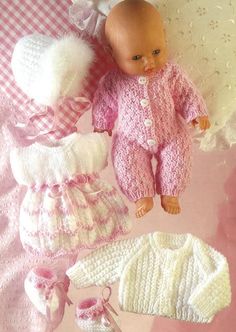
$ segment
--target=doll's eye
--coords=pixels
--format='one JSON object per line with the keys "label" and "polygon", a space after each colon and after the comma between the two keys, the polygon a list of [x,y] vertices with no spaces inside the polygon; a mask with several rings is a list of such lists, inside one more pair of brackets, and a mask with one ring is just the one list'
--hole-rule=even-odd
{"label": "doll's eye", "polygon": [[136,55],[132,57],[132,60],[137,61],[141,59],[143,57],[140,55]]}
{"label": "doll's eye", "polygon": [[160,53],[160,49],[157,49],[153,51],[152,54],[154,55],[158,55]]}

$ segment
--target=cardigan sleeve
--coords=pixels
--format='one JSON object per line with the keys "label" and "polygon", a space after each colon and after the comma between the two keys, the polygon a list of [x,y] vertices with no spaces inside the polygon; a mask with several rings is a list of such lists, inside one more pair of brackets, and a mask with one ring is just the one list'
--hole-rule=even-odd
{"label": "cardigan sleeve", "polygon": [[200,253],[197,259],[199,267],[201,272],[204,276],[203,280],[196,288],[191,295],[188,302],[196,311],[200,315],[210,320],[217,312],[226,307],[230,304],[231,300],[231,291],[229,274],[229,270],[227,261],[225,257],[211,247],[201,241],[200,240],[199,251]]}
{"label": "cardigan sleeve", "polygon": [[116,89],[114,84],[115,76],[113,72],[109,72],[100,80],[99,85],[94,97],[93,102],[92,121],[94,128],[102,130],[112,130],[114,126],[117,115],[118,104],[117,97]]}
{"label": "cardigan sleeve", "polygon": [[140,239],[129,239],[127,240],[117,241],[111,244],[102,247],[94,251],[90,254],[81,260],[80,260],[66,272],[66,273],[74,285],[78,288],[88,287],[93,285],[100,286],[108,285],[112,284],[118,280],[122,272],[122,268],[130,257],[134,254],[138,247],[140,247]]}
{"label": "cardigan sleeve", "polygon": [[195,86],[187,76],[180,66],[176,64],[172,64],[172,69],[170,73],[169,81],[170,89],[175,106],[175,110],[188,122],[189,122],[201,116],[208,116],[207,108],[204,100],[200,93]]}

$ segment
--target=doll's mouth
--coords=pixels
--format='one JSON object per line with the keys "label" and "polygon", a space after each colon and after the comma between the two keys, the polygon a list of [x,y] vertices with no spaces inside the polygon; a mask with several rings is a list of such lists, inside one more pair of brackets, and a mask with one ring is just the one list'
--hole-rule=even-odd
{"label": "doll's mouth", "polygon": [[145,70],[145,74],[149,75],[153,73],[155,69],[153,68]]}

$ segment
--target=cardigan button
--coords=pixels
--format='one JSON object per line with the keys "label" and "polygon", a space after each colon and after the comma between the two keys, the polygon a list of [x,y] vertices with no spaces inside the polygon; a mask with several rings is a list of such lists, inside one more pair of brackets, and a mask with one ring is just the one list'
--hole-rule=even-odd
{"label": "cardigan button", "polygon": [[150,119],[145,119],[144,121],[144,125],[147,127],[151,127],[153,123],[154,122]]}
{"label": "cardigan button", "polygon": [[147,83],[147,78],[144,76],[140,76],[138,80],[139,84],[143,84],[142,85]]}
{"label": "cardigan button", "polygon": [[152,146],[156,145],[156,140],[152,139],[148,139],[150,140],[147,140],[147,144],[150,146]]}
{"label": "cardigan button", "polygon": [[149,101],[146,99],[142,99],[140,102],[141,106],[143,107],[147,107],[149,105]]}

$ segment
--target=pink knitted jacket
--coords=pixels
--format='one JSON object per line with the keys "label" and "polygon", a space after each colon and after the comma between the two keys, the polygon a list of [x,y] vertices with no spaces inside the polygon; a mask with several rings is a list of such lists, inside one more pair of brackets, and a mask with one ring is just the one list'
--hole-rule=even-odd
{"label": "pink knitted jacket", "polygon": [[183,130],[185,125],[182,120],[189,122],[199,116],[206,116],[207,112],[205,102],[199,93],[180,67],[176,64],[169,62],[159,71],[149,76],[130,76],[123,73],[118,69],[110,71],[101,80],[97,91],[94,98],[93,117],[93,126],[98,129],[109,130],[113,129],[116,118],[118,117],[118,124],[117,133],[123,133],[129,140],[136,141],[145,148],[149,149],[150,143],[146,138],[151,137],[153,142],[160,144],[167,142]]}

